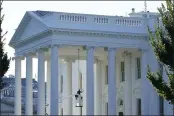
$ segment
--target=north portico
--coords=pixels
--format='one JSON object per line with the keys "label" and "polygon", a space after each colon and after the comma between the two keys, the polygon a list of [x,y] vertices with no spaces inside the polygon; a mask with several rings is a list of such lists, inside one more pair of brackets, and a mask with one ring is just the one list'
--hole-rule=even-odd
{"label": "north portico", "polygon": [[[153,26],[157,20],[158,14],[152,13],[136,13],[134,12],[130,13],[130,17],[106,16],[99,15],[81,14],[57,12],[45,11],[28,11],[24,16],[15,33],[11,40],[9,45],[15,49],[15,98],[15,115],[21,115],[21,61],[25,59],[26,61],[26,106],[25,115],[33,115],[32,96],[32,88],[33,58],[38,58],[38,88],[37,111],[37,115],[45,115],[45,102],[49,105],[46,112],[51,115],[57,115],[61,112],[60,107],[63,108],[63,114],[67,115],[76,114],[76,109],[74,109],[74,98],[66,100],[60,105],[59,100],[60,96],[73,94],[78,88],[78,74],[74,74],[74,65],[77,59],[78,60],[77,54],[78,48],[80,51],[80,60],[86,60],[86,69],[82,71],[83,83],[82,87],[84,91],[83,98],[83,115],[105,114],[105,102],[108,103],[107,109],[108,115],[118,115],[120,111],[127,115],[136,115],[138,111],[136,99],[141,99],[141,115],[159,114],[159,103],[157,94],[154,91],[146,78],[146,65],[150,64],[153,70],[158,70],[158,65],[148,41],[147,25],[153,29]],[[120,62],[124,60],[124,74],[120,74]],[[62,74],[63,76],[63,92],[60,92],[61,80],[60,80]],[[136,68],[136,63],[138,57],[140,60],[140,68]],[[45,78],[47,78],[46,101],[45,100]],[[137,75],[141,75],[141,78],[136,80]],[[59,68],[65,65],[64,71]],[[123,107],[118,105],[123,102]],[[151,101],[156,101],[152,105]],[[105,70],[106,65],[108,70]],[[124,79],[119,77],[124,77]]]}

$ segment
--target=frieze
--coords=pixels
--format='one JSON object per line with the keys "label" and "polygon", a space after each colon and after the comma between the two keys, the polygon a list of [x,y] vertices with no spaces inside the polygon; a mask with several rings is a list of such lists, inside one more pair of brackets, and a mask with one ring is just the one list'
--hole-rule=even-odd
{"label": "frieze", "polygon": [[115,33],[111,32],[103,32],[97,31],[81,30],[74,30],[66,29],[68,30],[62,29],[63,30],[59,29],[55,29],[58,31],[54,31],[54,34],[62,34],[75,35],[79,35],[77,36],[82,35],[90,36],[97,37],[95,36],[100,37],[117,37],[124,38],[128,38],[137,39],[135,38],[139,39],[143,39],[148,35],[144,34],[140,34],[138,35],[136,34],[127,33],[113,32]]}
{"label": "frieze", "polygon": [[47,30],[38,34],[32,36],[28,38],[22,40],[18,42],[14,42],[13,47],[16,46],[14,47],[19,47],[23,45],[31,42],[34,41],[41,39],[44,37],[54,34],[64,35],[64,34],[66,35],[79,36],[79,35],[83,36],[87,35],[85,36],[100,37],[117,37],[122,38],[137,39],[142,39],[146,38],[146,35],[142,34],[138,35],[126,33],[119,33],[115,32],[117,33],[107,32],[101,32],[95,31],[97,32],[92,32],[84,30],[72,30],[66,29],[68,30],[62,29],[50,29],[52,30]]}

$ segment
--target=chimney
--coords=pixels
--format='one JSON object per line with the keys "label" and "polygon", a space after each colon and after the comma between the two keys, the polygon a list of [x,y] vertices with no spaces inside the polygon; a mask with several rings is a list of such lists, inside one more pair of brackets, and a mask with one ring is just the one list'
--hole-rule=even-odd
{"label": "chimney", "polygon": [[135,13],[135,8],[132,8],[132,13]]}

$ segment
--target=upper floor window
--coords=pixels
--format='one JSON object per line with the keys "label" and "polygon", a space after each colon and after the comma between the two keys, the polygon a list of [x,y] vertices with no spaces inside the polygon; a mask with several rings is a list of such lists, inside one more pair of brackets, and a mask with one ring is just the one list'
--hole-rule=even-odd
{"label": "upper floor window", "polygon": [[61,75],[61,93],[63,93],[63,75]]}
{"label": "upper floor window", "polygon": [[140,58],[136,58],[136,79],[140,79],[141,77],[141,59]]}
{"label": "upper floor window", "polygon": [[125,81],[125,64],[122,60],[120,68],[121,70],[121,82]]}
{"label": "upper floor window", "polygon": [[106,65],[105,70],[106,74],[105,79],[105,83],[107,86],[108,82],[108,65]]}

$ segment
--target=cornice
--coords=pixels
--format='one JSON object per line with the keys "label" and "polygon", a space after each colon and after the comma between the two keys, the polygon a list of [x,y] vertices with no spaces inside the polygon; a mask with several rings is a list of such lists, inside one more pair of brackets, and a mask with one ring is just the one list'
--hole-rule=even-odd
{"label": "cornice", "polygon": [[74,36],[78,35],[83,36],[98,37],[106,37],[110,38],[109,37],[113,38],[114,37],[124,38],[137,39],[135,38],[140,39],[146,39],[148,35],[146,34],[134,33],[118,32],[109,32],[105,31],[89,30],[82,30],[72,29],[56,28],[57,29],[53,28],[51,29],[53,32],[53,34],[57,34],[61,35],[59,34],[63,35],[61,34],[68,35],[76,35]]}

